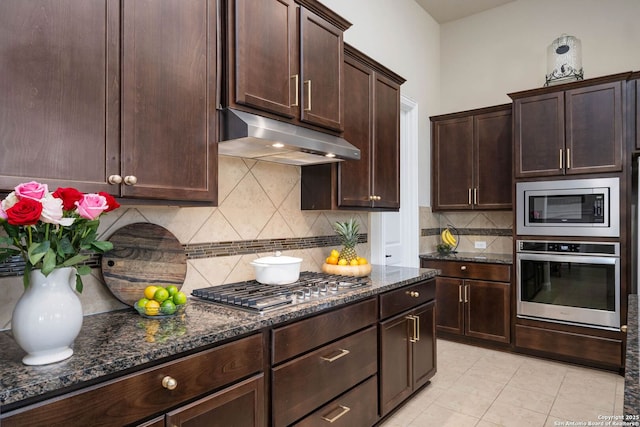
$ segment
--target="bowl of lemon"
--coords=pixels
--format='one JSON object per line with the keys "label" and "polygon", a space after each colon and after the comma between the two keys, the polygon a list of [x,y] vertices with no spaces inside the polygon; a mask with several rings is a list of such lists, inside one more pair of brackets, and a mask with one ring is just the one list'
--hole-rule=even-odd
{"label": "bowl of lemon", "polygon": [[322,266],[322,271],[328,274],[341,275],[345,276],[360,277],[368,276],[371,271],[371,267],[366,258],[360,257],[356,255],[350,259],[349,259],[343,254],[335,249],[333,249],[330,254],[325,260],[325,262]]}
{"label": "bowl of lemon", "polygon": [[134,303],[134,307],[141,316],[151,318],[158,318],[174,316],[184,313],[187,303],[187,297],[185,293],[180,291],[177,286],[171,285],[166,287],[150,285],[145,288],[144,292],[144,296]]}

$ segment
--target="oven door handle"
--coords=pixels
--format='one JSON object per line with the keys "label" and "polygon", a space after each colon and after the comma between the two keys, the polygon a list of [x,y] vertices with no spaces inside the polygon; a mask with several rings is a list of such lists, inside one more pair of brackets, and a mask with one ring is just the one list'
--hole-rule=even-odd
{"label": "oven door handle", "polygon": [[600,255],[596,256],[586,255],[569,255],[554,253],[516,253],[516,259],[518,262],[522,260],[541,261],[573,263],[588,264],[617,265],[620,260],[620,256],[612,256]]}

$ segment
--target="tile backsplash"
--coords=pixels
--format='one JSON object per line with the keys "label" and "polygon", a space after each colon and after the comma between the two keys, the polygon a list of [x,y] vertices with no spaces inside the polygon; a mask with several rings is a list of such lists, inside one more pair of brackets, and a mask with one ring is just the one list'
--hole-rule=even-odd
{"label": "tile backsplash", "polygon": [[[436,252],[436,244],[441,243],[440,234],[443,228],[452,226],[457,230],[459,241],[457,252],[511,254],[513,250],[513,211],[470,211],[434,213],[428,207],[420,207],[420,253]],[[475,248],[475,242],[482,241],[486,243],[486,248],[482,249]]]}
{"label": "tile backsplash", "polygon": [[[131,223],[148,222],[163,226],[175,235],[187,252],[188,262],[187,273],[183,289],[187,293],[196,288],[211,286],[254,278],[254,272],[249,262],[257,257],[268,255],[277,249],[288,255],[303,258],[301,270],[319,271],[330,248],[337,247],[333,225],[334,221],[344,221],[354,216],[359,220],[361,237],[357,249],[359,255],[369,258],[370,250],[368,240],[369,217],[367,212],[300,211],[300,167],[230,157],[219,156],[219,207],[173,207],[124,205],[119,209],[102,216],[99,232],[102,239],[106,239],[119,228]],[[81,298],[85,315],[120,309],[127,307],[114,297],[103,282],[100,268],[93,268],[90,277],[83,277],[84,289]],[[0,286],[4,290],[0,294],[0,330],[9,329],[13,308],[23,291],[22,277],[0,277]]]}

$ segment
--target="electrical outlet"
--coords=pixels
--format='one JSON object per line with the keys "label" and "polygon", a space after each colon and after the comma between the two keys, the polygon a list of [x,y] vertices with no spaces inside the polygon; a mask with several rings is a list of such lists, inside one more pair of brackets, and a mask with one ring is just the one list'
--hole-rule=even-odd
{"label": "electrical outlet", "polygon": [[487,245],[486,246],[486,241],[476,241],[475,244],[475,248],[478,249],[486,249]]}

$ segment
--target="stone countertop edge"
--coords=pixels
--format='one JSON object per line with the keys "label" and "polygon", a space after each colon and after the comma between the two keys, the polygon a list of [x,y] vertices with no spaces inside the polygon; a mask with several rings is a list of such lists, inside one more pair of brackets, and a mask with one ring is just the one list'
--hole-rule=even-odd
{"label": "stone countertop edge", "polygon": [[[625,373],[624,402],[624,415],[635,417],[640,415],[640,353],[639,336],[640,330],[639,326],[638,309],[639,299],[637,294],[630,294],[628,298],[627,335]],[[628,420],[636,420],[634,417]]]}
{"label": "stone countertop edge", "polygon": [[361,288],[342,294],[261,314],[225,307],[191,298],[183,316],[161,319],[143,318],[133,308],[86,316],[80,333],[73,345],[74,355],[64,361],[42,366],[27,366],[20,362],[25,353],[14,340],[10,330],[0,332],[0,413],[33,403],[123,374],[136,371],[164,361],[170,360],[183,353],[187,354],[241,336],[342,305],[435,277],[440,270],[431,269],[373,265],[370,277],[372,286]]}
{"label": "stone countertop edge", "polygon": [[513,264],[513,258],[512,254],[484,253],[460,252],[445,254],[441,254],[437,252],[433,252],[431,253],[424,253],[419,255],[421,259],[430,260],[453,261],[473,262],[484,263],[509,264]]}

